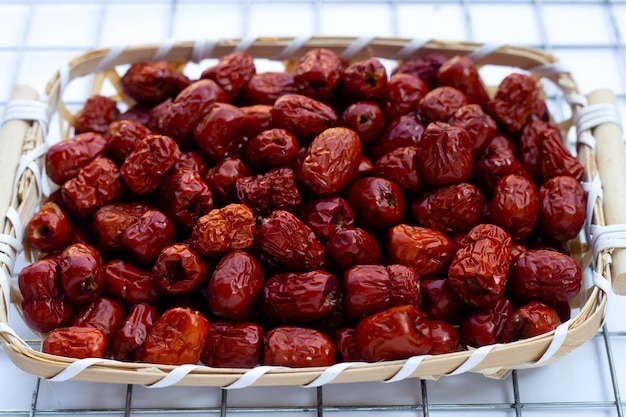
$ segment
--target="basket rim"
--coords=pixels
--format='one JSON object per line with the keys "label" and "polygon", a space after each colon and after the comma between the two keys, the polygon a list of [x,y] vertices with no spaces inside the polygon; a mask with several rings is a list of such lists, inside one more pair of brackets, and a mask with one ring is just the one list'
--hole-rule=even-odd
{"label": "basket rim", "polygon": [[[245,47],[253,57],[281,60],[296,60],[309,49],[325,47],[341,54],[357,43],[360,47],[352,50],[350,58],[355,60],[372,57],[401,60],[420,55],[437,52],[450,56],[473,53],[487,49],[488,53],[477,56],[476,64],[506,66],[528,71],[540,77],[549,79],[566,94],[578,94],[578,88],[570,73],[558,67],[558,60],[552,55],[532,48],[504,45],[496,47],[479,43],[432,40],[417,43],[411,38],[394,38],[324,37],[314,36],[305,40],[291,37],[273,38],[260,37],[253,40],[233,39],[218,39],[202,56],[198,55],[200,41],[181,41],[169,45],[157,44],[135,45],[118,48],[103,48],[89,51],[70,60],[65,67],[54,73],[45,88],[45,99],[52,113],[61,110],[63,91],[72,80],[86,75],[109,71],[117,66],[152,60],[157,55],[170,62],[189,62],[200,59],[217,58]],[[566,322],[566,335],[550,358],[542,359],[543,354],[550,348],[555,340],[556,330],[533,338],[490,347],[489,358],[498,357],[495,366],[488,366],[484,360],[463,369],[472,358],[476,358],[475,351],[466,350],[442,355],[426,355],[420,358],[418,366],[407,370],[407,360],[351,365],[337,374],[328,383],[378,381],[390,380],[400,372],[408,373],[405,377],[438,378],[443,375],[456,373],[459,369],[499,377],[505,371],[519,367],[538,366],[565,355],[591,338],[603,323],[607,300],[603,291],[594,285],[588,292],[577,316]],[[154,384],[178,367],[108,361],[104,364],[96,362],[71,378],[75,380]],[[32,348],[16,335],[9,332],[0,332],[0,339],[11,359],[17,366],[31,373],[47,378],[52,378],[80,361],[44,354]],[[210,385],[226,387],[238,380],[250,370],[222,369],[199,366],[190,370],[172,385]],[[307,385],[333,367],[316,368],[274,368],[253,381],[251,385]],[[608,273],[601,257],[595,267],[608,281]],[[4,315],[0,312],[0,324],[8,324],[8,312]],[[292,48],[289,56],[280,55],[288,48]],[[407,52],[407,46],[418,45]],[[3,306],[0,296],[0,311]]]}

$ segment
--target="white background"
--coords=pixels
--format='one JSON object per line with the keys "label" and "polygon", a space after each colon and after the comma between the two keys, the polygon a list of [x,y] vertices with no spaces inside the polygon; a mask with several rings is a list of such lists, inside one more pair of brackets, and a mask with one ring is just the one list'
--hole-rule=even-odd
{"label": "white background", "polygon": [[[623,51],[626,34],[626,2],[449,1],[440,3],[411,1],[182,1],[14,1],[0,0],[0,112],[6,104],[12,85],[18,83],[28,84],[41,92],[54,70],[75,56],[95,47],[162,41],[167,38],[184,39],[257,36],[342,35],[393,36],[463,40],[531,46],[549,50],[572,72],[583,94],[598,88],[611,88],[618,96],[623,121],[626,89],[626,58]],[[538,369],[519,371],[517,377],[522,416],[617,416],[604,338],[599,335],[557,363]],[[460,375],[426,383],[431,416],[514,416],[514,386],[511,377],[497,381],[476,375]],[[344,411],[340,406],[393,406],[390,415],[422,415],[421,409],[403,411],[397,406],[420,404],[422,387],[418,379],[393,384],[373,383],[328,386],[322,391],[326,415],[380,415],[381,411]],[[127,386],[70,382],[56,383],[41,381],[36,411],[56,414],[85,414],[88,408],[105,413],[123,415]],[[221,391],[213,388],[179,388],[153,389],[134,386],[131,405],[145,415],[156,414],[161,409],[198,407],[213,412],[219,412]],[[315,415],[316,390],[297,388],[252,388],[228,392],[228,407],[243,407],[237,413],[247,415],[247,407],[288,406],[281,415]],[[16,368],[0,347],[0,415],[29,415],[35,378]],[[609,343],[614,355],[618,383],[626,394],[626,299],[615,296],[608,314]],[[32,336],[12,311],[11,324],[24,339]],[[76,91],[76,100],[83,99],[85,91]],[[183,414],[169,411],[168,415]]]}

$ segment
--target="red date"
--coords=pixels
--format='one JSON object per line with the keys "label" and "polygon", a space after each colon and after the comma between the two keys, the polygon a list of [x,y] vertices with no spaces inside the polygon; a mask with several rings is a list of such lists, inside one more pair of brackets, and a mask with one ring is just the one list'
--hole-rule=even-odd
{"label": "red date", "polygon": [[125,319],[126,313],[123,307],[116,301],[111,298],[105,297],[99,297],[90,303],[83,306],[75,313],[70,322],[71,326],[87,327],[99,329],[103,334],[107,340],[109,346],[112,342],[115,334]]}
{"label": "red date", "polygon": [[158,210],[150,209],[130,223],[122,233],[120,240],[121,245],[128,250],[130,255],[136,260],[141,263],[150,263],[155,260],[163,248],[173,243],[176,237],[176,228],[174,224],[165,214]]}
{"label": "red date", "polygon": [[114,297],[117,297],[129,304],[147,303],[154,304],[161,298],[161,294],[158,288],[155,275],[150,271],[142,269],[125,260],[116,259],[109,261],[104,265],[103,270],[105,284],[104,293]]}
{"label": "red date", "polygon": [[307,144],[314,138],[328,128],[334,127],[337,123],[339,118],[335,110],[331,107],[321,102],[306,96],[298,94],[287,94],[278,98],[275,102],[271,113],[272,123],[273,127],[284,129],[295,135],[299,143],[303,144]]}
{"label": "red date", "polygon": [[507,343],[540,335],[556,329],[561,323],[559,316],[555,310],[537,301],[532,301],[527,304],[519,308],[512,313],[504,325],[500,336],[501,342]]}
{"label": "red date", "polygon": [[154,325],[160,315],[159,311],[152,305],[144,303],[138,303],[132,305],[124,321],[121,325],[114,337],[112,349],[114,358],[121,361],[132,362],[139,362],[143,360],[142,353],[143,348],[147,335]]}
{"label": "red date", "polygon": [[317,48],[309,51],[303,55],[296,65],[294,76],[294,81],[299,93],[317,100],[325,101],[331,98],[335,93],[339,85],[344,69],[344,64],[342,60],[336,53],[324,48]]}
{"label": "red date", "polygon": [[226,94],[230,101],[234,101],[240,94],[245,85],[253,76],[256,72],[254,61],[252,56],[244,52],[234,52],[220,58],[217,64],[206,69],[201,73],[201,78],[213,80],[219,85]]}
{"label": "red date", "polygon": [[32,247],[41,252],[52,252],[62,250],[70,241],[73,235],[73,229],[72,222],[63,208],[51,200],[44,203],[34,215],[29,222],[26,230],[26,234],[28,241]]}
{"label": "red date", "polygon": [[263,330],[258,324],[247,322],[240,323],[222,322],[212,321],[210,327],[209,332],[204,350],[201,357],[201,362],[208,366],[219,368],[252,368],[260,364],[263,345]]}
{"label": "red date", "polygon": [[70,301],[77,303],[88,303],[93,301],[99,297],[103,290],[104,286],[103,262],[100,254],[97,249],[89,245],[80,243],[76,243],[68,246],[61,252],[59,261],[61,285],[66,296]]}
{"label": "red date", "polygon": [[42,352],[44,353],[76,359],[97,358],[103,358],[108,348],[108,343],[102,332],[98,329],[93,328],[72,326],[73,327],[60,327],[53,330],[47,334],[42,343]]}
{"label": "red date", "polygon": [[107,139],[101,134],[93,132],[87,132],[75,136],[69,139],[57,143],[51,146],[46,153],[46,172],[50,179],[57,184],[61,185],[66,181],[76,176],[82,167],[84,167],[96,158],[104,155],[107,143]]}
{"label": "red date", "polygon": [[103,135],[107,135],[109,131],[109,125],[119,117],[120,112],[115,101],[108,97],[96,95],[87,99],[83,107],[78,113],[73,121],[74,131],[76,135],[87,132],[95,132]]}
{"label": "red date", "polygon": [[462,321],[459,328],[461,345],[477,348],[482,346],[491,345],[499,342],[502,330],[505,324],[514,311],[513,305],[506,297],[500,297],[493,301],[468,313]]}
{"label": "red date", "polygon": [[269,331],[265,336],[263,361],[265,365],[285,366],[289,367],[298,368],[322,366],[329,366],[335,364],[335,348],[333,342],[327,335],[320,331],[312,329],[292,326],[280,326]]}
{"label": "red date", "polygon": [[200,287],[208,279],[210,272],[210,266],[200,255],[187,244],[179,243],[165,247],[159,254],[152,269],[157,286],[162,293],[169,294],[179,294],[188,293]]}
{"label": "red date", "polygon": [[252,247],[255,241],[255,236],[257,229],[255,217],[251,209],[245,205],[233,203],[218,209],[214,209],[199,219],[193,227],[191,237],[192,247],[202,255],[207,256],[212,256],[222,254],[232,250],[246,250]]}
{"label": "red date", "polygon": [[340,197],[330,197],[326,198],[314,199],[307,200],[299,207],[298,214],[299,218],[313,231],[318,238],[324,241],[328,241],[336,232],[345,228],[352,228],[354,224],[355,216],[354,212],[346,200]]}
{"label": "red date", "polygon": [[539,193],[536,187],[530,179],[517,175],[508,175],[500,180],[496,185],[491,203],[491,219],[493,223],[501,227],[516,241],[521,241],[527,237],[534,229],[536,224],[539,212]]}
{"label": "red date", "polygon": [[558,176],[550,179],[542,184],[539,190],[539,220],[541,227],[541,231],[548,236],[560,241],[566,241],[577,236],[584,224],[586,212],[586,194],[579,181],[569,176]]}

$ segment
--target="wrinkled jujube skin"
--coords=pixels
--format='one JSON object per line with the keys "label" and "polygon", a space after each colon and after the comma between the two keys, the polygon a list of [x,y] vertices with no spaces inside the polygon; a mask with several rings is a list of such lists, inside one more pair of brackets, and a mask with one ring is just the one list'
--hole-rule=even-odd
{"label": "wrinkled jujube skin", "polygon": [[424,126],[416,119],[414,115],[408,114],[399,117],[388,123],[379,139],[370,144],[366,148],[366,154],[375,162],[384,155],[400,147],[416,146],[420,141],[424,131]]}
{"label": "wrinkled jujube skin", "polygon": [[541,232],[546,235],[560,241],[566,241],[574,238],[578,235],[584,224],[586,213],[586,194],[580,182],[569,176],[558,176],[550,179],[542,184],[539,190],[539,220]]}
{"label": "wrinkled jujube skin", "polygon": [[181,243],[175,243],[162,249],[157,258],[153,266],[152,271],[155,277],[156,284],[160,291],[165,294],[181,294],[188,293],[198,288],[205,283],[209,276],[210,272],[210,267],[209,263],[187,244]]}
{"label": "wrinkled jujube skin", "polygon": [[199,149],[213,161],[219,161],[225,158],[241,156],[248,139],[244,134],[244,127],[248,116],[236,106],[226,103],[215,103],[196,123],[194,129],[194,140]]}
{"label": "wrinkled jujube skin", "polygon": [[457,330],[451,324],[444,321],[436,320],[429,320],[432,344],[429,354],[435,355],[456,352],[460,344],[460,336]]}
{"label": "wrinkled jujube skin", "polygon": [[394,183],[404,191],[414,193],[421,191],[425,188],[425,183],[421,177],[419,170],[419,163],[417,154],[418,150],[416,146],[408,146],[404,147],[399,147],[380,157],[374,165],[373,174],[386,179]]}
{"label": "wrinkled jujube skin", "polygon": [[449,124],[463,128],[468,134],[470,138],[472,154],[476,156],[482,153],[490,143],[497,131],[497,126],[495,121],[487,114],[483,110],[478,104],[469,104],[459,108],[448,120]]}
{"label": "wrinkled jujube skin", "polygon": [[148,104],[157,104],[168,98],[176,96],[180,90],[182,79],[186,76],[175,72],[171,66],[164,62],[156,62],[143,62],[132,64],[121,78],[120,85],[123,91],[131,98],[141,103]]}
{"label": "wrinkled jujube skin", "polygon": [[148,136],[156,133],[138,122],[130,120],[120,120],[112,123],[109,128],[109,135],[107,145],[107,151],[116,162],[120,165],[126,159],[139,144],[144,139]]}
{"label": "wrinkled jujube skin", "polygon": [[472,174],[474,163],[469,134],[462,128],[439,122],[433,122],[427,126],[417,147],[420,173],[426,182],[432,186],[443,186],[468,181]]}
{"label": "wrinkled jujube skin", "polygon": [[400,224],[391,228],[387,233],[387,250],[390,261],[415,268],[420,277],[427,278],[431,278],[440,276],[444,274],[454,255],[456,247],[453,241],[445,234],[435,230],[428,228],[404,224]]}
{"label": "wrinkled jujube skin", "polygon": [[334,96],[339,85],[344,69],[344,64],[342,59],[336,53],[324,48],[316,48],[306,52],[296,65],[294,73],[294,82],[299,93],[317,100],[325,101]]}
{"label": "wrinkled jujube skin", "polygon": [[61,188],[61,192],[65,208],[79,218],[86,219],[90,218],[98,209],[121,198],[125,191],[125,186],[120,173],[115,163],[109,158],[101,157],[95,159],[80,170],[77,176],[65,182]]}
{"label": "wrinkled jujube skin", "polygon": [[344,127],[328,128],[320,133],[309,145],[297,173],[298,180],[304,184],[315,195],[321,197],[337,194],[356,178],[362,155],[362,146],[359,137],[353,130]]}
{"label": "wrinkled jujube skin", "polygon": [[194,128],[196,124],[211,108],[216,102],[223,103],[228,103],[229,99],[225,92],[214,80],[202,79],[194,82],[180,92],[176,97],[169,105],[165,107],[155,123],[157,126],[149,126],[154,130],[163,135],[169,136],[176,141],[181,148],[186,148],[190,146],[194,143]]}
{"label": "wrinkled jujube skin", "polygon": [[462,233],[467,231],[478,224],[481,218],[485,202],[485,198],[478,188],[470,183],[460,183],[439,188],[425,193],[414,201],[411,206],[412,212],[420,225],[451,235]]}
{"label": "wrinkled jujube skin", "polygon": [[417,111],[419,102],[426,94],[429,90],[428,85],[421,79],[411,74],[397,73],[390,77],[387,88],[387,95],[382,107],[387,123],[399,117]]}
{"label": "wrinkled jujube skin", "polygon": [[209,164],[202,154],[197,150],[186,150],[181,152],[177,161],[172,169],[176,171],[187,169],[194,171],[202,177],[204,177],[209,168]]}
{"label": "wrinkled jujube skin", "polygon": [[262,293],[262,302],[263,310],[272,321],[284,324],[307,324],[315,322],[329,315],[338,304],[340,296],[341,286],[335,275],[325,271],[315,270],[307,272],[291,272],[276,274],[272,276],[264,283]]}
{"label": "wrinkled jujube skin", "polygon": [[143,352],[143,360],[147,363],[170,365],[197,364],[199,361],[205,346],[210,326],[208,320],[200,313],[189,308],[179,307],[167,309],[156,322],[146,337]]}
{"label": "wrinkled jujube skin", "polygon": [[60,279],[59,261],[57,256],[48,256],[24,267],[18,274],[18,284],[22,297],[21,307],[26,324],[34,330],[45,333],[57,327],[67,324],[73,313],[73,305],[63,292]]}
{"label": "wrinkled jujube skin", "polygon": [[555,131],[554,135],[560,136],[557,127],[549,123],[542,120],[531,120],[524,126],[519,135],[517,155],[519,161],[528,173],[537,186],[540,186],[543,181],[543,159],[539,145],[539,140],[540,136],[545,134],[545,132],[553,130]]}
{"label": "wrinkled jujube skin", "polygon": [[44,353],[76,359],[97,358],[103,358],[108,348],[108,343],[102,332],[98,329],[87,327],[72,326],[68,327],[58,327],[47,334],[42,343],[42,352]]}
{"label": "wrinkled jujube skin", "polygon": [[473,306],[483,306],[503,295],[508,277],[511,263],[510,256],[512,245],[512,240],[509,234],[499,227],[491,224],[479,224],[470,230],[462,241],[461,246],[455,254],[448,270],[448,283],[466,303]]}
{"label": "wrinkled jujube skin", "polygon": [[128,202],[119,202],[106,205],[97,210],[92,219],[92,228],[96,236],[95,240],[98,248],[103,252],[117,252],[124,248],[121,240],[124,230],[133,222],[150,209],[156,208],[150,204],[140,201],[132,202]]}
{"label": "wrinkled jujube skin", "polygon": [[319,269],[324,269],[327,264],[327,256],[326,249],[308,226],[292,213],[282,210],[276,210],[268,217],[261,219],[256,235],[256,244],[262,252],[287,271],[302,272]]}
{"label": "wrinkled jujube skin", "polygon": [[393,307],[373,314],[358,322],[355,329],[355,340],[361,356],[368,362],[374,362],[385,360],[405,359],[417,355],[427,354],[432,347],[432,340],[429,322],[424,313],[411,304]]}
{"label": "wrinkled jujube skin", "polygon": [[420,300],[419,305],[420,309],[426,313],[429,320],[439,320],[454,324],[459,324],[467,310],[465,304],[455,291],[449,285],[447,279],[443,278],[435,278],[431,279],[424,279],[420,280]]}
{"label": "wrinkled jujube skin", "polygon": [[70,326],[88,327],[99,329],[107,339],[108,345],[111,345],[116,332],[122,324],[126,316],[126,312],[120,303],[111,298],[102,296],[89,303],[84,305],[77,310],[70,321]]}
{"label": "wrinkled jujube skin", "polygon": [[121,245],[126,249],[133,259],[143,264],[147,264],[153,262],[157,257],[162,249],[173,243],[176,237],[176,228],[174,224],[161,210],[149,209],[140,216],[130,223],[122,233],[120,240]]}
{"label": "wrinkled jujube skin", "polygon": [[175,170],[163,179],[158,188],[158,199],[161,207],[172,221],[179,227],[186,229],[191,229],[199,218],[206,214],[214,208],[212,194],[209,188],[204,181],[200,173],[189,169],[183,169],[179,170]]}
{"label": "wrinkled jujube skin", "polygon": [[87,99],[81,110],[78,112],[73,121],[74,133],[76,135],[87,132],[95,132],[106,136],[109,132],[109,125],[119,117],[120,112],[117,107],[117,103],[110,98],[100,95],[95,95]]}
{"label": "wrinkled jujube skin", "polygon": [[46,152],[46,172],[49,178],[58,185],[62,185],[66,181],[76,176],[82,167],[86,166],[97,157],[103,156],[107,145],[107,141],[106,137],[99,133],[91,132],[86,132],[52,145]]}
{"label": "wrinkled jujube skin", "polygon": [[337,354],[342,362],[358,362],[363,361],[358,350],[355,339],[355,330],[352,326],[347,328],[342,328],[335,331],[334,336],[334,342],[337,349]]}
{"label": "wrinkled jujube skin", "polygon": [[538,301],[532,301],[515,310],[509,317],[504,325],[500,335],[500,342],[507,343],[540,335],[556,329],[561,323],[558,313],[552,308]]}
{"label": "wrinkled jujube skin", "polygon": [[124,321],[116,333],[113,340],[112,349],[114,358],[121,361],[136,362],[141,362],[143,359],[143,347],[148,333],[152,328],[160,316],[160,313],[155,306],[145,303],[137,303],[132,305]]}
{"label": "wrinkled jujube skin", "polygon": [[33,216],[29,222],[26,229],[26,236],[30,245],[35,249],[41,252],[49,252],[60,251],[69,243],[73,236],[73,228],[72,223],[65,210],[58,204],[52,201],[47,201],[41,205],[39,209]]}
{"label": "wrinkled jujube skin", "polygon": [[478,157],[474,163],[474,169],[472,175],[472,180],[481,190],[486,197],[490,199],[497,184],[502,178],[512,174],[517,175],[531,179],[530,174],[526,171],[517,158],[514,153],[502,147],[488,147],[485,153]]}
{"label": "wrinkled jujube skin", "polygon": [[383,100],[386,94],[388,79],[386,68],[377,58],[368,58],[370,59],[361,60],[350,65],[345,69],[341,79],[341,87],[342,99],[347,101],[348,103],[363,100],[367,100],[377,102]]}
{"label": "wrinkled jujube skin", "polygon": [[211,321],[210,327],[205,347],[200,360],[207,366],[219,368],[252,368],[260,364],[263,345],[263,330],[261,326],[255,323],[249,322],[233,323],[235,322]]}
{"label": "wrinkled jujube skin", "polygon": [[222,254],[232,250],[246,250],[252,247],[255,241],[255,235],[257,231],[256,221],[253,211],[244,204],[233,203],[223,207],[211,210],[210,212],[198,219],[192,230],[191,240],[193,248],[198,251],[201,255],[208,256],[212,256]]}
{"label": "wrinkled jujube skin", "polygon": [[460,334],[460,341],[462,345],[476,348],[497,343],[500,341],[500,334],[504,325],[508,319],[514,312],[514,306],[508,298],[502,296],[489,303],[484,306],[473,309],[464,317],[460,324],[459,330]]}
{"label": "wrinkled jujube skin", "polygon": [[534,184],[530,179],[517,175],[508,175],[500,180],[495,187],[493,196],[491,202],[491,219],[493,223],[501,227],[516,241],[521,241],[528,237],[535,227],[539,213],[539,192]]}
{"label": "wrinkled jujube skin", "polygon": [[130,155],[126,159],[120,168],[120,172],[126,186],[133,192],[138,195],[145,195],[157,189],[163,179],[170,171],[177,161],[180,155],[180,150],[178,144],[171,138],[167,136],[157,135],[150,135],[141,141]]}
{"label": "wrinkled jujube skin", "polygon": [[291,73],[269,71],[252,75],[252,76],[245,85],[243,89],[242,96],[243,101],[248,105],[256,105],[260,104],[267,105],[273,105],[276,100],[281,96],[287,94],[292,94],[299,93],[295,81],[295,74]]}
{"label": "wrinkled jujube skin", "polygon": [[247,116],[243,127],[245,136],[249,138],[252,138],[264,131],[272,128],[271,122],[272,120],[271,112],[272,114],[273,105],[256,104],[257,105],[241,106],[240,108]]}
{"label": "wrinkled jujube skin", "polygon": [[302,200],[300,193],[296,184],[295,174],[291,168],[287,167],[281,167],[279,168],[274,168],[263,174],[241,178],[236,181],[237,194],[240,202],[251,208],[257,215],[266,216],[270,215],[274,210],[280,210],[295,211],[299,206]]}
{"label": "wrinkled jujube skin", "polygon": [[440,86],[450,86],[456,88],[465,94],[469,103],[473,103],[483,107],[488,103],[489,97],[488,95],[477,68],[469,58],[462,56],[455,56],[442,64],[437,73],[437,80]]}
{"label": "wrinkled jujube skin", "polygon": [[303,145],[308,143],[314,138],[325,130],[338,124],[339,117],[336,111],[330,106],[314,99],[300,94],[287,94],[278,98],[275,102],[271,112],[272,126],[276,128],[281,128],[286,130],[295,135],[299,143]]}
{"label": "wrinkled jujube skin", "polygon": [[345,298],[345,314],[352,319],[359,320],[377,312],[382,311],[394,306],[405,305],[419,306],[420,298],[420,277],[414,268],[398,264],[386,265],[357,265],[344,272],[343,279]]}
{"label": "wrinkled jujube skin", "polygon": [[209,169],[204,177],[204,181],[208,186],[212,194],[215,203],[223,205],[229,203],[238,202],[236,186],[237,179],[253,175],[252,170],[241,159],[235,158],[225,158]]}
{"label": "wrinkled jujube skin", "polygon": [[540,132],[537,140],[541,162],[543,182],[560,175],[568,175],[579,181],[583,180],[584,171],[584,167],[569,151],[563,142],[559,131],[555,129],[545,130]]}
{"label": "wrinkled jujube skin", "polygon": [[428,92],[419,102],[417,112],[419,118],[423,123],[427,124],[438,121],[445,122],[460,108],[468,104],[468,100],[464,93],[454,87],[446,86],[440,86]]}
{"label": "wrinkled jujube skin", "polygon": [[499,85],[494,99],[489,101],[486,106],[487,112],[507,131],[513,133],[520,131],[528,119],[532,112],[534,104],[539,95],[539,87],[534,79],[528,75],[518,73],[514,73],[505,77]]}
{"label": "wrinkled jujube skin", "polygon": [[130,305],[142,303],[156,304],[161,299],[161,293],[157,286],[156,277],[150,270],[143,269],[126,260],[120,259],[113,259],[104,264],[103,269],[104,278],[105,282],[104,293],[110,296],[119,298]]}
{"label": "wrinkled jujube skin", "polygon": [[355,213],[357,220],[357,224],[361,227],[371,232],[376,232],[384,230],[399,223],[404,216],[406,210],[406,206],[402,190],[394,183],[386,179],[377,177],[366,177],[358,179],[351,184],[346,195],[346,200]]}
{"label": "wrinkled jujube skin", "polygon": [[256,300],[261,292],[265,278],[264,272],[260,263],[251,255],[240,250],[235,250],[225,254],[218,262],[209,280],[207,293],[209,307],[212,313],[225,319],[239,321],[251,318],[255,305]]}
{"label": "wrinkled jujube skin", "polygon": [[412,75],[423,80],[428,86],[430,90],[438,86],[437,73],[439,69],[449,58],[441,53],[434,52],[407,60],[394,69],[393,74],[404,73]]}
{"label": "wrinkled jujube skin", "polygon": [[511,268],[508,286],[509,291],[514,299],[524,301],[537,300],[550,305],[555,305],[561,302],[570,300],[578,294],[582,285],[582,273],[580,265],[570,256],[555,251],[536,249],[538,250],[528,250],[518,256]]}
{"label": "wrinkled jujube skin", "polygon": [[88,303],[93,301],[99,297],[103,290],[104,286],[104,275],[102,270],[103,264],[102,258],[97,249],[89,245],[80,243],[76,243],[68,246],[61,252],[59,260],[60,276],[61,285],[64,293],[68,300],[74,303]]}
{"label": "wrinkled jujube skin", "polygon": [[328,198],[311,199],[305,200],[298,210],[298,216],[315,234],[320,240],[327,241],[338,231],[347,228],[352,228],[354,224],[355,216],[354,212],[346,200],[340,197],[326,197]]}
{"label": "wrinkled jujube skin", "polygon": [[264,337],[263,361],[265,365],[284,366],[295,368],[313,367],[320,366],[329,366],[335,364],[335,347],[332,341],[327,335],[320,331],[312,329],[294,326],[279,326],[268,331]]}
{"label": "wrinkled jujube skin", "polygon": [[383,133],[385,126],[385,117],[380,107],[376,103],[369,101],[359,101],[351,104],[342,112],[341,119],[343,126],[350,128],[357,133],[362,143],[369,143],[377,139]]}
{"label": "wrinkled jujube skin", "polygon": [[381,249],[379,244],[375,237],[364,229],[358,228],[343,228],[335,232],[327,243],[327,249],[330,259],[335,267],[343,271],[356,265],[377,264],[381,261]]}
{"label": "wrinkled jujube skin", "polygon": [[245,159],[250,166],[257,171],[263,172],[278,167],[286,167],[291,165],[297,159],[299,152],[299,145],[295,136],[283,129],[269,129],[263,131],[251,139],[247,144],[245,151]]}
{"label": "wrinkled jujube skin", "polygon": [[238,51],[226,55],[220,58],[217,64],[205,69],[201,75],[201,79],[209,79],[215,81],[222,89],[226,94],[231,102],[237,98],[246,84],[256,72],[254,61],[252,56],[245,52]]}

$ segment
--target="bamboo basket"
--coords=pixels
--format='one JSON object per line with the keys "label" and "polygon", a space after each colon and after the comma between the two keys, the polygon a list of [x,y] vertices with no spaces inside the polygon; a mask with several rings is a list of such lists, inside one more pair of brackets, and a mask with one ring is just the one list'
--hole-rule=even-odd
{"label": "bamboo basket", "polygon": [[[608,91],[596,91],[586,97],[581,95],[570,73],[561,68],[554,56],[533,49],[509,46],[497,46],[466,42],[425,41],[397,38],[346,38],[326,37],[294,38],[287,37],[185,42],[93,50],[75,58],[52,76],[41,99],[31,88],[17,85],[3,120],[0,157],[5,174],[1,180],[0,206],[2,235],[0,245],[0,340],[12,362],[26,372],[56,381],[71,380],[132,384],[159,387],[174,385],[240,388],[248,386],[297,385],[312,387],[333,383],[376,381],[390,382],[410,378],[435,379],[442,376],[472,372],[502,378],[509,370],[545,365],[564,356],[590,339],[603,324],[608,300],[613,292],[625,293],[624,231],[626,200],[619,180],[626,178],[620,127],[613,95]],[[534,74],[545,85],[552,86],[557,98],[572,112],[558,123],[565,137],[574,128],[578,139],[577,154],[586,171],[585,183],[589,198],[585,235],[571,246],[587,276],[573,317],[554,331],[534,338],[441,355],[426,355],[403,360],[374,363],[342,363],[334,366],[298,369],[262,366],[251,369],[217,369],[200,365],[166,366],[98,359],[76,360],[44,354],[21,339],[9,324],[9,304],[13,303],[19,311],[21,298],[15,282],[11,280],[18,257],[23,256],[28,260],[34,257],[23,238],[25,227],[44,197],[47,185],[43,160],[49,141],[47,129],[53,114],[59,119],[61,140],[70,137],[73,115],[63,98],[63,92],[74,79],[93,75],[92,94],[100,93],[106,81],[115,86],[114,99],[132,104],[117,87],[123,70],[128,64],[151,60],[162,60],[177,64],[181,70],[190,62],[198,63],[207,58],[218,58],[234,51],[246,51],[256,58],[284,61],[286,69],[307,51],[319,47],[329,48],[350,61],[376,57],[400,62],[411,57],[436,52],[450,56],[467,55],[480,67],[487,65]]]}

